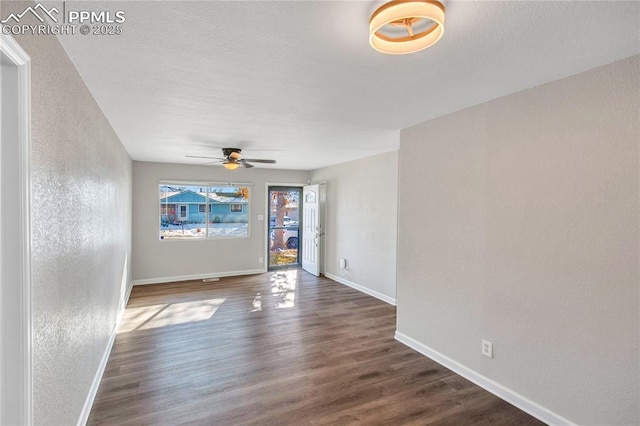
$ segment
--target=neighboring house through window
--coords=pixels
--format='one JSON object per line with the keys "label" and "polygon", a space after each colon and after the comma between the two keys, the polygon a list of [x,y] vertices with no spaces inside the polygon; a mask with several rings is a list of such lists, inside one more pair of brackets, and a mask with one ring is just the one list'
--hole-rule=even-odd
{"label": "neighboring house through window", "polygon": [[249,187],[245,185],[223,184],[212,184],[164,182],[159,185],[159,208],[160,219],[159,236],[161,240],[172,239],[239,238],[249,236]]}

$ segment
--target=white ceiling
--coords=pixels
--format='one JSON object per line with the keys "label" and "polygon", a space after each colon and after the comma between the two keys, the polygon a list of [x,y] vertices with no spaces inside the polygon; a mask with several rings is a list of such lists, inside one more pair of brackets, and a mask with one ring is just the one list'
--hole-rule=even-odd
{"label": "white ceiling", "polygon": [[219,148],[230,146],[242,147],[247,157],[277,159],[276,168],[310,170],[399,148],[399,129],[486,101],[640,53],[640,2],[478,1],[448,1],[444,37],[434,47],[412,55],[390,56],[376,52],[368,45],[368,19],[381,1],[208,1],[163,1],[93,2],[67,2],[66,9],[126,11],[122,36],[63,36],[59,38],[133,160],[201,164],[203,160],[188,159],[185,155],[221,155]]}

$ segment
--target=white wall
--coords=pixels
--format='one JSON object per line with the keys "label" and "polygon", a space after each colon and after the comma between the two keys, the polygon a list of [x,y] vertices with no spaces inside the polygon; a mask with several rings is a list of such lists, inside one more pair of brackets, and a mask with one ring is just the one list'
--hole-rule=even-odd
{"label": "white wall", "polygon": [[[76,425],[106,349],[130,281],[131,201],[132,162],[114,132],[55,36],[37,36],[14,37],[31,58],[32,102],[31,154],[32,196],[32,264],[34,328],[33,333],[33,383],[34,423],[40,425]],[[18,13],[31,3],[2,2],[3,17],[12,12]],[[34,19],[23,23],[38,24]]]}
{"label": "white wall", "polygon": [[[309,177],[309,172],[258,168],[241,168],[231,172],[220,166],[200,166],[142,162],[134,162],[133,171],[133,255],[135,260],[133,272],[134,280],[138,283],[160,282],[205,276],[220,276],[243,273],[253,273],[266,269],[266,263],[259,264],[258,258],[263,257],[266,262],[266,222],[256,220],[260,213],[266,218],[265,205],[265,183],[278,183],[305,184]],[[192,241],[159,240],[159,181],[164,180],[219,182],[228,182],[230,178],[232,182],[252,183],[250,190],[250,237],[233,239],[212,239]]]}
{"label": "white wall", "polygon": [[[640,424],[639,223],[640,57],[635,57],[499,99],[406,129],[401,134],[399,169],[398,332],[513,391],[560,416],[580,424]],[[483,337],[494,343],[494,359],[481,356],[480,348]]]}
{"label": "white wall", "polygon": [[[325,273],[329,277],[342,282],[391,303],[395,303],[396,293],[397,200],[398,153],[396,151],[317,170],[311,173],[312,182],[327,182]],[[339,258],[345,258],[348,263],[348,270],[341,270],[339,266]]]}

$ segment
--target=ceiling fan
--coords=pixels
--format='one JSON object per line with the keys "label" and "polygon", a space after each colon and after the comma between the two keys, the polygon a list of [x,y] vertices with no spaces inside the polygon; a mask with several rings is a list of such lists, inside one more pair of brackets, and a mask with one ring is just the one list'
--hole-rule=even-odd
{"label": "ceiling fan", "polygon": [[241,166],[248,168],[255,167],[251,163],[258,163],[275,164],[277,160],[261,159],[248,159],[242,158],[241,149],[237,148],[222,148],[222,151],[224,158],[201,156],[187,155],[185,157],[218,160],[223,164],[223,166],[229,170],[234,170]]}

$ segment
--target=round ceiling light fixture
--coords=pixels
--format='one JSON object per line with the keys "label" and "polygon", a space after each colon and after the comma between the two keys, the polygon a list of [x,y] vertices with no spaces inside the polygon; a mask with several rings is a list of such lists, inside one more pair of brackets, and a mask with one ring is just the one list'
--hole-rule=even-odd
{"label": "round ceiling light fixture", "polygon": [[376,10],[370,18],[370,44],[375,50],[388,54],[406,54],[416,52],[427,48],[435,44],[442,37],[444,30],[445,7],[438,0],[397,0],[386,3]]}

